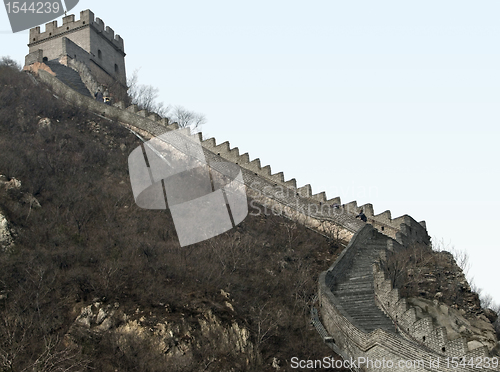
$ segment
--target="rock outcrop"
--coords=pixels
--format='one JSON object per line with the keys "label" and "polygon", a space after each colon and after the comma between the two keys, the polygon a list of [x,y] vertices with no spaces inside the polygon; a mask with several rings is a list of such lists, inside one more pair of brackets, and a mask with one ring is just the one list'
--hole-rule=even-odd
{"label": "rock outcrop", "polygon": [[[210,307],[202,305],[191,307],[186,305],[185,312],[171,311],[169,304],[163,304],[161,311],[145,312],[138,307],[134,309],[129,306],[122,306],[118,303],[108,304],[96,300],[90,304],[80,308],[79,313],[66,336],[66,341],[76,347],[84,343],[92,342],[97,338],[105,335],[106,339],[124,352],[134,349],[139,344],[144,345],[163,362],[167,362],[177,366],[189,366],[194,360],[194,354],[204,350],[216,350],[220,353],[231,355],[245,355],[247,365],[255,356],[254,346],[250,340],[250,332],[235,319],[222,321]],[[207,354],[207,364],[212,356]],[[193,312],[197,313],[195,317],[188,314]],[[73,311],[78,312],[78,308]]]}

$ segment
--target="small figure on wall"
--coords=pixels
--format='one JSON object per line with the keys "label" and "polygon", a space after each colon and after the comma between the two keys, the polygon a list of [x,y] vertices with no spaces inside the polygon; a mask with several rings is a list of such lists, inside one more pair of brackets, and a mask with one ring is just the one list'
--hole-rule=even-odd
{"label": "small figure on wall", "polygon": [[95,99],[100,102],[104,102],[103,93],[101,92],[101,88],[98,88],[97,92],[94,95]]}
{"label": "small figure on wall", "polygon": [[355,217],[358,218],[360,218],[363,222],[367,222],[367,218],[362,209],[359,214]]}

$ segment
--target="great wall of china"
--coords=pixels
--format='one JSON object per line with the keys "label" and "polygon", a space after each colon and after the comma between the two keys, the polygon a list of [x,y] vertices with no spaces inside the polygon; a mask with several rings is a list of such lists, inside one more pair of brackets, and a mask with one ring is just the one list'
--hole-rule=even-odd
{"label": "great wall of china", "polygon": [[[261,205],[322,233],[349,243],[332,266],[319,277],[318,291],[319,309],[313,308],[315,324],[324,340],[338,353],[345,358],[364,358],[372,361],[372,365],[363,365],[353,369],[365,371],[470,371],[478,369],[467,366],[454,366],[450,364],[451,358],[468,361],[472,358],[487,358],[489,354],[486,346],[470,350],[464,337],[448,340],[445,329],[433,326],[431,318],[417,319],[415,309],[409,306],[394,289],[375,264],[387,250],[403,249],[414,243],[429,244],[430,240],[424,222],[418,222],[408,215],[392,218],[389,210],[376,215],[371,204],[358,206],[356,200],[343,205],[339,196],[328,200],[324,192],[313,194],[310,184],[298,188],[295,179],[286,180],[282,172],[272,174],[270,165],[262,166],[259,159],[251,159],[248,153],[240,154],[237,147],[231,148],[229,142],[217,143],[214,138],[202,140],[202,133],[196,133],[203,146],[205,156],[209,163],[232,162],[241,167],[248,196]],[[33,73],[38,80],[48,85],[57,98],[63,98],[71,104],[84,107],[102,117],[119,122],[147,140],[178,128],[177,124],[172,124],[152,113],[141,111],[134,105],[126,107],[120,102],[112,106],[94,100],[90,95],[81,94],[63,83],[40,57],[30,59],[30,65],[25,68]],[[70,58],[59,60],[78,72],[85,85],[91,89],[96,86],[85,66]],[[355,217],[362,209],[368,218],[367,225]],[[391,361],[390,365],[377,365],[375,361]],[[422,361],[422,364],[405,365],[409,361]],[[482,369],[500,371],[500,368],[486,368]],[[189,129],[184,129],[185,135],[190,135]],[[440,360],[439,365],[428,363]]]}

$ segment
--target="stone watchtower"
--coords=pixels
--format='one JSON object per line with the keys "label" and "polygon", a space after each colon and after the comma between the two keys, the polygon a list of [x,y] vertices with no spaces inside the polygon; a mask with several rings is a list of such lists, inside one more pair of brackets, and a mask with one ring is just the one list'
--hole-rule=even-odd
{"label": "stone watchtower", "polygon": [[124,43],[122,38],[118,35],[108,26],[99,18],[94,18],[94,13],[89,10],[85,10],[80,13],[80,19],[76,21],[74,15],[63,16],[63,23],[59,28],[56,21],[45,24],[45,32],[40,33],[40,27],[30,28],[29,37],[29,53],[24,61],[27,67],[37,62],[43,63],[50,62],[57,62],[78,71],[88,89],[92,90],[87,80],[92,80],[99,85],[105,86],[117,94],[127,93],[126,79]]}

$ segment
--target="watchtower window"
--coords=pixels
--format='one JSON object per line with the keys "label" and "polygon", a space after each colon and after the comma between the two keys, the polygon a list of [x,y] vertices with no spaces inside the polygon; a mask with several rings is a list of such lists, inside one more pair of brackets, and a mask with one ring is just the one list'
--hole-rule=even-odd
{"label": "watchtower window", "polygon": [[116,72],[117,74],[119,69],[117,64],[114,65],[115,70],[115,74]]}
{"label": "watchtower window", "polygon": [[98,50],[98,58],[101,59],[102,59],[102,54],[101,50]]}

